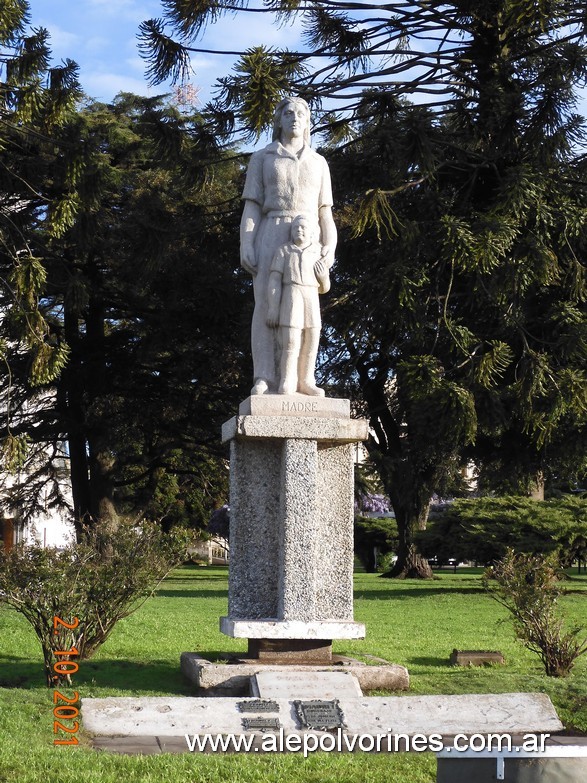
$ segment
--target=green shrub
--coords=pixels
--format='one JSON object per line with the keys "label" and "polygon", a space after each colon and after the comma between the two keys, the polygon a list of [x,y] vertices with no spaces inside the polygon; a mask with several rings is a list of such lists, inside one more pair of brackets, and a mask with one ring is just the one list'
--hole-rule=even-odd
{"label": "green shrub", "polygon": [[42,646],[47,683],[50,687],[62,680],[69,681],[69,673],[55,673],[54,664],[78,658],[89,658],[108,637],[118,620],[131,614],[146,600],[169,571],[184,559],[191,533],[182,529],[165,534],[157,524],[143,522],[139,524],[123,523],[113,532],[108,532],[98,526],[88,529],[80,542],[61,550],[33,545],[21,545],[6,553],[0,553],[0,598],[19,612],[31,623]]}
{"label": "green shrub", "polygon": [[452,557],[459,561],[470,560],[487,565],[503,557],[508,549],[529,554],[557,552],[562,566],[571,565],[578,557],[585,558],[587,550],[587,500],[572,496],[565,496],[555,500],[539,501],[524,497],[460,499],[449,505],[444,511],[430,516],[426,530],[417,534],[418,547],[425,557],[436,557],[446,562]]}
{"label": "green shrub", "polygon": [[570,673],[576,659],[587,651],[587,638],[580,639],[581,628],[577,627],[564,631],[564,620],[557,607],[558,600],[563,592],[559,579],[557,555],[543,556],[516,554],[510,549],[503,559],[487,570],[484,581],[486,588],[494,599],[507,608],[512,617],[516,634],[526,647],[540,656],[548,676],[565,677]]}
{"label": "green shrub", "polygon": [[393,550],[397,550],[398,536],[397,524],[394,518],[384,517],[373,517],[355,516],[354,525],[354,548],[355,554],[363,566],[366,572],[371,573],[377,571],[380,564],[382,556],[390,554]]}

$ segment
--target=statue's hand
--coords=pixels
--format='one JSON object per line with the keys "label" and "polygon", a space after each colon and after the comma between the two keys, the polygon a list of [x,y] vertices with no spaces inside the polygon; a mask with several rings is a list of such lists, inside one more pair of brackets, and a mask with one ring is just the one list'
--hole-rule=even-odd
{"label": "statue's hand", "polygon": [[255,256],[254,248],[250,245],[241,246],[241,266],[252,275],[255,276],[257,273],[257,264]]}
{"label": "statue's hand", "polygon": [[321,282],[328,277],[328,267],[326,259],[320,258],[314,265],[314,272],[319,282]]}
{"label": "statue's hand", "polygon": [[328,269],[329,269],[333,266],[335,258],[334,257],[334,248],[329,245],[323,245],[321,249],[321,255],[320,259],[325,262]]}
{"label": "statue's hand", "polygon": [[270,309],[267,316],[266,321],[268,327],[273,328],[277,327],[279,324],[279,313]]}

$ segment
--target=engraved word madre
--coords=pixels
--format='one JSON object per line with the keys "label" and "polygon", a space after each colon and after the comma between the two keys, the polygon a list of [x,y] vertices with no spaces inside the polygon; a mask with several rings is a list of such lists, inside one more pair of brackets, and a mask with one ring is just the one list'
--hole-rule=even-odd
{"label": "engraved word madre", "polygon": [[313,413],[318,412],[318,403],[315,401],[282,401],[282,412],[299,413]]}

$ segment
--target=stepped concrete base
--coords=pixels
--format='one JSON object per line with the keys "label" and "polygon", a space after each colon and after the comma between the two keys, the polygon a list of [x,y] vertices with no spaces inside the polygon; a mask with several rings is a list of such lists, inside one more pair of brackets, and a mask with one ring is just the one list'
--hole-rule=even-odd
{"label": "stepped concrete base", "polygon": [[365,626],[359,622],[336,620],[310,621],[291,620],[281,621],[272,619],[242,620],[224,617],[220,619],[220,631],[231,638],[248,638],[248,657],[269,663],[329,665],[332,661],[332,639],[363,639],[365,635]]}
{"label": "stepped concrete base", "polygon": [[374,666],[368,666],[356,660],[334,656],[332,664],[315,666],[309,665],[290,665],[270,664],[257,660],[239,660],[232,663],[213,663],[196,653],[184,652],[181,656],[181,670],[185,677],[198,688],[201,693],[210,696],[247,696],[251,694],[251,678],[260,672],[302,672],[306,673],[330,671],[337,672],[345,671],[356,677],[363,693],[375,690],[403,691],[409,689],[409,674],[405,667],[395,664],[386,664]]}

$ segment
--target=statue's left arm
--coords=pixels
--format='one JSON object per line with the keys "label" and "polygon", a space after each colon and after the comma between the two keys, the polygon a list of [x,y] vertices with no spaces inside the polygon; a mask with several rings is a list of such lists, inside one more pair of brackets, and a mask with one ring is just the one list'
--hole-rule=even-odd
{"label": "statue's left arm", "polygon": [[334,263],[337,240],[337,232],[332,213],[332,208],[329,206],[325,206],[320,209],[319,215],[321,250],[321,257],[325,262],[329,270]]}
{"label": "statue's left arm", "polygon": [[333,202],[331,180],[328,165],[325,159],[321,157],[322,163],[322,178],[318,218],[319,216],[321,257],[325,262],[329,270],[334,263],[337,240],[337,232],[332,213],[332,208]]}

